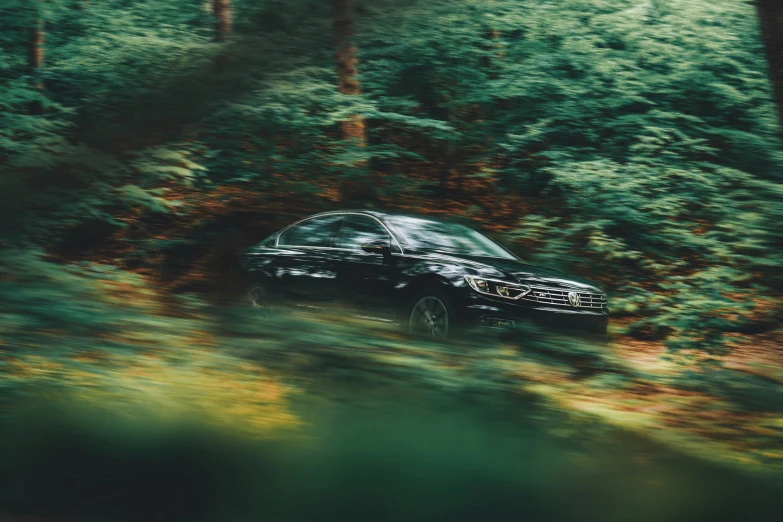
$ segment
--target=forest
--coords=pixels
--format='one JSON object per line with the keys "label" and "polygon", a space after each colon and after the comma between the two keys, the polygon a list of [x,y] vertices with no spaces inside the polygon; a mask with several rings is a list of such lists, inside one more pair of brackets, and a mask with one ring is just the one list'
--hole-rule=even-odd
{"label": "forest", "polygon": [[[3,0],[0,4],[0,412],[1,514],[95,520],[475,520],[618,520],[767,520],[783,487],[783,271],[783,6],[768,0]],[[346,208],[398,210],[453,218],[483,231],[526,260],[594,278],[607,289],[611,303],[610,342],[605,346],[531,330],[523,340],[464,337],[446,345],[412,339],[395,330],[338,317],[258,319],[232,301],[227,278],[234,254],[309,213]],[[402,503],[385,498],[381,491],[396,491]],[[574,500],[567,507],[555,499],[564,493]],[[166,481],[182,486],[164,495]]]}

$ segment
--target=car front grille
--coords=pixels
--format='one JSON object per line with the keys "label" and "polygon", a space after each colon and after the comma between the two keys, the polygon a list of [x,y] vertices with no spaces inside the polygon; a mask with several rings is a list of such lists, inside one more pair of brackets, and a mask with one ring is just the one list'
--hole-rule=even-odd
{"label": "car front grille", "polygon": [[569,301],[569,292],[575,292],[579,298],[579,304],[578,308],[584,308],[601,309],[607,307],[607,295],[573,291],[571,290],[531,286],[531,291],[522,299],[543,304],[575,308]]}

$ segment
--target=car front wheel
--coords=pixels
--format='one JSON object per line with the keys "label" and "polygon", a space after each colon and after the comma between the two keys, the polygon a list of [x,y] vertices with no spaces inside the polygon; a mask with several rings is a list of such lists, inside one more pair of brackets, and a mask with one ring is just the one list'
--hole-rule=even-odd
{"label": "car front wheel", "polygon": [[408,316],[408,331],[413,334],[430,337],[436,339],[443,339],[449,336],[451,313],[451,307],[447,298],[439,292],[433,292],[422,293],[414,299],[410,308]]}

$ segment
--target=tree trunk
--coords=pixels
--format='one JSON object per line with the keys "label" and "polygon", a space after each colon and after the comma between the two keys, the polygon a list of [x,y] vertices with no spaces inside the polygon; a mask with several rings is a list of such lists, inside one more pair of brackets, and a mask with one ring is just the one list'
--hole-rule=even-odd
{"label": "tree trunk", "polygon": [[[358,61],[356,57],[357,49],[351,40],[354,35],[352,13],[353,6],[352,0],[333,0],[334,31],[339,90],[342,94],[351,95],[359,95],[361,91],[357,67]],[[364,120],[360,115],[354,115],[341,123],[343,139],[353,141],[362,148],[366,143],[366,136]]]}
{"label": "tree trunk", "polygon": [[769,66],[769,72],[776,99],[781,130],[783,134],[783,3],[779,0],[756,0],[759,18]]}
{"label": "tree trunk", "polygon": [[[438,182],[439,200],[446,201],[449,196],[449,185],[455,175],[457,168],[457,160],[456,162],[457,150],[456,137],[452,134],[445,143],[445,148],[443,160],[438,173]],[[455,133],[459,124],[454,100],[452,94],[445,99],[447,121]]]}
{"label": "tree trunk", "polygon": [[[44,63],[44,47],[45,35],[43,14],[39,4],[39,8],[35,18],[32,22],[30,29],[28,45],[28,65],[31,75],[34,79],[34,87],[42,91],[44,88],[43,82],[40,76],[40,71]],[[43,106],[39,100],[35,100],[30,103],[29,111],[33,114],[39,114],[43,112]]]}
{"label": "tree trunk", "polygon": [[[353,24],[353,0],[332,0],[334,27],[335,53],[338,76],[338,88],[340,93],[348,95],[361,95],[361,87],[358,77],[357,63],[357,49],[352,40],[354,35]],[[370,206],[377,201],[377,193],[374,186],[366,177],[366,172],[357,172],[355,176],[341,181],[339,185],[340,201],[345,206]],[[366,145],[366,132],[364,118],[360,115],[356,114],[341,122],[341,132],[343,140],[349,141],[355,146],[363,149]],[[354,165],[357,171],[363,171],[366,167],[366,163],[360,162]]]}
{"label": "tree trunk", "polygon": [[33,73],[37,73],[42,67],[44,60],[44,42],[45,38],[44,27],[44,23],[42,17],[38,17],[33,21],[30,32],[28,51],[28,63],[29,67]]}
{"label": "tree trunk", "polygon": [[212,0],[212,9],[216,20],[215,33],[215,40],[220,42],[228,39],[232,32],[233,28],[231,5],[231,0]]}

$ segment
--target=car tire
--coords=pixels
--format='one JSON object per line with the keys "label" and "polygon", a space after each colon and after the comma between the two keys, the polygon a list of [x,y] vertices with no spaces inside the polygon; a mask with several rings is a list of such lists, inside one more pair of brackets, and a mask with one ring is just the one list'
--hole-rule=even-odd
{"label": "car tire", "polygon": [[409,303],[404,317],[406,330],[412,335],[440,340],[448,339],[457,329],[453,305],[445,293],[438,289],[430,288],[417,294]]}
{"label": "car tire", "polygon": [[263,284],[254,284],[245,292],[243,301],[246,306],[249,306],[255,310],[259,315],[266,316],[271,315],[276,309],[275,303],[271,297],[268,287]]}

